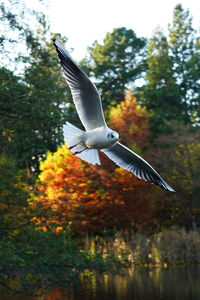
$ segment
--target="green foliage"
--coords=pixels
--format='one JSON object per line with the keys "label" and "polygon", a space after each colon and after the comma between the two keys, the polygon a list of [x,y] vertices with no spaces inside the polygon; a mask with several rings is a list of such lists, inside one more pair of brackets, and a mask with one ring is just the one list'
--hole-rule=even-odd
{"label": "green foliage", "polygon": [[196,112],[200,104],[199,100],[200,96],[199,94],[200,86],[199,80],[200,74],[200,54],[198,44],[199,46],[199,38],[196,37],[196,32],[192,26],[192,18],[189,13],[189,10],[184,11],[184,10],[180,4],[175,7],[174,12],[173,24],[169,27],[169,41],[170,47],[174,62],[173,67],[174,77],[175,77],[180,89],[182,103],[184,104],[191,122],[194,123],[199,123],[199,114],[196,116]]}
{"label": "green foliage", "polygon": [[155,140],[156,147],[149,151],[151,161],[152,161],[154,165],[158,166],[158,171],[162,166],[162,171],[164,178],[168,178],[170,185],[174,187],[176,193],[172,195],[164,194],[158,191],[153,194],[154,198],[160,199],[160,204],[162,207],[162,213],[157,216],[158,220],[158,223],[165,227],[176,225],[182,226],[188,229],[195,229],[200,226],[200,220],[199,215],[200,211],[199,198],[200,189],[199,185],[200,175],[199,169],[200,153],[200,137],[199,130],[195,130],[193,127],[187,126],[176,126],[173,134],[162,136]]}
{"label": "green foliage", "polygon": [[8,235],[13,233],[13,232],[27,223],[25,210],[27,206],[28,191],[24,182],[25,177],[23,173],[17,170],[14,160],[2,154],[0,157],[0,234],[1,238]]}
{"label": "green foliage", "polygon": [[[0,68],[0,120],[1,118],[0,125],[0,152],[5,153],[10,155],[14,154],[14,150],[13,140],[18,138],[15,138],[15,133],[17,129],[18,125],[25,123],[25,118],[28,119],[29,117],[30,104],[27,103],[28,93],[28,89],[26,85],[21,82],[20,78],[14,75],[13,72],[8,70],[4,68]],[[23,131],[25,126],[21,126],[21,134]]]}
{"label": "green foliage", "polygon": [[169,46],[166,38],[162,32],[158,31],[150,41],[149,40],[148,51],[149,55],[147,61],[149,69],[146,76],[148,83],[143,89],[142,98],[145,105],[149,111],[150,115],[150,124],[151,132],[152,136],[154,136],[166,133],[170,131],[170,123],[172,120],[181,121],[184,119],[185,109],[181,102],[180,97],[180,92],[179,87],[174,77],[173,70],[173,60],[169,53]]}
{"label": "green foliage", "polygon": [[149,41],[148,50],[149,55],[147,60],[148,70],[146,77],[148,83],[143,87],[140,99],[150,112],[150,124],[152,139],[160,135],[169,133],[173,131],[173,123],[192,124],[198,125],[199,119],[199,100],[200,96],[199,91],[200,90],[199,83],[199,39],[195,38],[195,31],[192,27],[192,21],[188,11],[184,11],[181,5],[177,5],[174,10],[174,17],[172,26],[169,26],[169,37],[167,38],[162,32],[158,31],[155,34]]}
{"label": "green foliage", "polygon": [[102,98],[104,109],[118,103],[124,98],[124,94],[126,89],[133,85],[135,80],[141,77],[142,71],[144,71],[144,66],[146,54],[145,51],[146,40],[143,38],[138,38],[133,30],[122,27],[114,29],[111,33],[107,33],[102,46],[96,40],[92,47],[89,48],[89,61],[86,63],[90,66],[87,69],[96,80],[96,84],[100,92]]}
{"label": "green foliage", "polygon": [[0,255],[1,265],[0,282],[9,288],[15,280],[15,291],[20,291],[25,294],[39,294],[42,289],[42,293],[47,289],[60,285],[66,286],[76,282],[80,273],[90,264],[90,257],[85,250],[80,252],[79,241],[71,238],[71,231],[58,233],[46,232],[38,230],[30,225],[17,230],[12,237],[5,237],[0,240]]}
{"label": "green foliage", "polygon": [[170,230],[165,229],[160,232],[154,233],[151,235],[143,233],[128,234],[128,232],[118,231],[111,235],[105,236],[98,235],[94,237],[89,238],[86,248],[93,253],[93,257],[103,256],[106,261],[110,263],[110,270],[116,269],[118,271],[120,266],[136,266],[149,267],[156,266],[162,268],[173,266],[194,265],[200,263],[200,256],[199,252],[200,246],[200,235],[198,231],[187,231],[178,227]]}
{"label": "green foliage", "polygon": [[[109,266],[126,264],[130,257],[135,264],[170,264],[199,262],[199,235],[195,232],[191,233],[166,231],[150,238],[135,236],[130,242],[119,236],[112,242],[103,238],[95,237],[92,242],[79,240],[70,229],[74,227],[77,232],[98,232],[105,228],[109,231],[113,225],[136,230],[146,229],[150,232],[161,227],[167,228],[178,224],[190,230],[200,226],[199,184],[200,138],[198,133],[200,106],[200,39],[196,37],[188,11],[184,11],[180,5],[175,6],[173,23],[169,28],[169,37],[158,31],[149,41],[147,58],[145,38],[137,38],[134,32],[123,27],[116,29],[107,34],[102,45],[96,41],[89,49],[89,58],[82,61],[83,69],[96,80],[110,124],[121,132],[124,143],[136,150],[145,150],[149,147],[148,132],[148,121],[150,116],[151,137],[158,146],[148,151],[150,159],[158,169],[175,189],[178,193],[171,195],[146,184],[120,168],[115,168],[111,162],[103,158],[103,167],[89,166],[74,156],[63,145],[58,152],[48,155],[46,163],[42,163],[41,190],[33,190],[33,178],[29,171],[39,172],[39,162],[45,157],[48,150],[54,152],[63,141],[62,129],[63,123],[67,120],[77,124],[78,120],[52,41],[52,35],[43,15],[39,14],[37,32],[33,34],[26,20],[27,9],[22,10],[18,0],[15,6],[8,0],[6,4],[0,4],[0,20],[3,25],[0,34],[0,56],[4,57],[13,51],[18,42],[26,43],[27,54],[23,57],[16,52],[16,56],[20,62],[19,66],[24,70],[24,74],[20,76],[4,66],[0,70],[0,260],[0,281],[8,285],[17,277],[21,285],[19,289],[28,293],[60,284],[64,285],[75,281],[83,270],[95,268],[102,270]],[[146,84],[136,96],[138,100],[131,94],[127,95],[125,101],[121,102],[127,89],[134,88],[135,81],[141,77],[146,70]],[[12,29],[16,36],[5,36],[8,29]],[[59,35],[55,35],[63,43],[67,42]],[[69,214],[73,205],[73,215]],[[38,205],[32,205],[35,199]],[[194,125],[186,128],[185,124]],[[184,125],[178,128],[177,123]],[[83,246],[89,243],[89,248]],[[138,105],[138,101],[144,106]]]}
{"label": "green foliage", "polygon": [[46,154],[47,150],[55,151],[58,145],[63,142],[62,126],[67,117],[67,104],[65,100],[66,90],[66,84],[64,79],[60,72],[59,62],[55,53],[51,40],[44,40],[47,35],[46,21],[42,19],[40,31],[37,37],[30,35],[27,38],[27,44],[32,55],[24,61],[28,64],[25,70],[25,74],[24,78],[14,75],[13,72],[3,68],[0,71],[0,114],[1,118],[0,127],[0,149],[1,153],[6,153],[14,157],[19,168],[30,168],[37,174],[39,161]]}
{"label": "green foliage", "polygon": [[[65,113],[57,101],[57,93],[49,88],[49,93],[43,92],[34,87],[29,86],[21,81],[20,77],[15,76],[12,72],[2,68],[0,71],[1,82],[0,97],[0,114],[1,118],[0,127],[0,149],[1,153],[6,153],[14,157],[19,168],[33,167],[36,172],[38,169],[38,159],[45,155],[45,154],[48,149],[54,151],[59,143],[63,142],[62,129],[62,125],[64,121],[64,117]],[[52,93],[56,93],[53,98]]]}

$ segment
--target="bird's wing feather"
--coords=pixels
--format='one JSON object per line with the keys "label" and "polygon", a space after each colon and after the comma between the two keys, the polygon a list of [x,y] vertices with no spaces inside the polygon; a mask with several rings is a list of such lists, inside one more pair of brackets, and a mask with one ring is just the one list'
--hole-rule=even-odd
{"label": "bird's wing feather", "polygon": [[174,192],[174,191],[151,166],[151,165],[147,163],[144,159],[129,149],[125,146],[118,142],[115,145],[108,149],[103,149],[102,151],[113,161],[119,166],[127,170],[128,170],[140,178],[155,184],[169,191]]}
{"label": "bird's wing feather", "polygon": [[98,92],[96,88],[89,79],[85,73],[81,70],[77,64],[71,57],[67,51],[54,39],[54,44],[56,48],[59,58],[65,74],[66,80],[70,88],[75,106],[81,121],[87,131],[92,130],[99,127],[106,126],[102,106],[101,100]]}

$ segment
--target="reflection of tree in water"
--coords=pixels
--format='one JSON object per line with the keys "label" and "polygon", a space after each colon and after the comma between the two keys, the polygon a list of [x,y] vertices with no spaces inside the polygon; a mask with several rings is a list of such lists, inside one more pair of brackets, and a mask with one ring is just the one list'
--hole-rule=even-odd
{"label": "reflection of tree in water", "polygon": [[[173,296],[173,300],[184,299],[199,299],[200,295],[200,289],[198,277],[199,268],[194,268],[189,270],[186,268],[182,268],[162,269],[154,268],[152,269],[127,269],[120,274],[97,274],[93,273],[86,277],[81,281],[81,285],[74,289],[73,293],[69,294],[69,298],[59,298],[62,300],[77,300],[81,299],[86,300],[122,300],[128,300],[147,299],[152,300],[169,299]],[[57,298],[45,298],[45,300],[57,300]]]}
{"label": "reflection of tree in water", "polygon": [[72,300],[72,295],[68,293],[67,292],[64,288],[55,288],[49,292],[45,295],[44,300]]}

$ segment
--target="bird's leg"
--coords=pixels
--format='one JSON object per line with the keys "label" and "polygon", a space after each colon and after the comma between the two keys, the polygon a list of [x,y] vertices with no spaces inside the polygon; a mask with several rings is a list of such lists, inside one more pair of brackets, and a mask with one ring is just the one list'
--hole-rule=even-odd
{"label": "bird's leg", "polygon": [[72,149],[81,143],[81,141],[76,144],[68,148],[70,151]]}
{"label": "bird's leg", "polygon": [[[87,148],[86,146],[83,150],[77,151],[73,153],[74,155],[82,153],[83,151],[87,149]],[[68,148],[70,150],[82,143],[82,141],[79,142],[72,146]]]}
{"label": "bird's leg", "polygon": [[74,155],[79,154],[86,150],[87,148],[88,147],[84,148],[83,150],[79,151],[77,151],[73,153]]}

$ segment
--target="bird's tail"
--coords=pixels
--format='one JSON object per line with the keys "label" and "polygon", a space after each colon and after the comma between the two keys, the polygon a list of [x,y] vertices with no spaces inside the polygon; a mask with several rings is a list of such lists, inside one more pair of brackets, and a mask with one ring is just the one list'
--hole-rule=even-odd
{"label": "bird's tail", "polygon": [[84,131],[80,129],[68,122],[67,121],[63,128],[64,140],[68,148],[78,157],[84,160],[89,163],[93,164],[93,165],[97,164],[101,165],[99,157],[98,149],[91,149],[87,148],[83,141]]}

